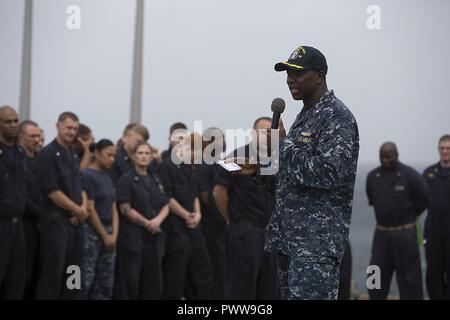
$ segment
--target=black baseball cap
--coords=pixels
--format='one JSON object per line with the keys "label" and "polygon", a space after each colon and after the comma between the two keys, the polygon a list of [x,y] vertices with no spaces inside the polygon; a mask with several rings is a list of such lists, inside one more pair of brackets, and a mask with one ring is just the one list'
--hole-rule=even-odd
{"label": "black baseball cap", "polygon": [[275,71],[297,70],[307,70],[314,69],[312,70],[322,71],[326,74],[328,69],[326,60],[324,55],[317,49],[313,47],[309,46],[299,46],[290,56],[288,61],[276,63],[274,67]]}

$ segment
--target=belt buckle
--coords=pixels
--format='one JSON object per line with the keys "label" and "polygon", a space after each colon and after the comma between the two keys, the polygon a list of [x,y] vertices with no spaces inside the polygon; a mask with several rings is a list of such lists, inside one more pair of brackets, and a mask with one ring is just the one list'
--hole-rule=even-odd
{"label": "belt buckle", "polygon": [[19,220],[19,218],[17,217],[13,217],[12,220],[12,224],[16,224]]}

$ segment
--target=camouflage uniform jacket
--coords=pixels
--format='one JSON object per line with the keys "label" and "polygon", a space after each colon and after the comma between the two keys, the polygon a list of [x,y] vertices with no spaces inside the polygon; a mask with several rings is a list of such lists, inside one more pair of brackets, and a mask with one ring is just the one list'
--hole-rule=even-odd
{"label": "camouflage uniform jacket", "polygon": [[356,121],[349,109],[334,95],[333,91],[328,91],[321,98],[319,102],[307,109],[303,108],[294,122],[287,136],[280,142],[279,157],[279,169],[276,176],[256,176],[254,180],[275,192],[275,208],[266,235],[266,250],[271,251],[275,250],[289,256],[293,255],[309,257],[329,257],[342,259],[348,238],[359,147],[359,135]]}

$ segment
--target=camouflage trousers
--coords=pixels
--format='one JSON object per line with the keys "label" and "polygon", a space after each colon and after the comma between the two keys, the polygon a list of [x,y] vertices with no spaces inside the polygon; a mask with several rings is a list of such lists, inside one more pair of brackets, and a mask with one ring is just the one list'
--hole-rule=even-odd
{"label": "camouflage trousers", "polygon": [[[84,297],[90,300],[107,300],[111,299],[113,286],[114,276],[115,260],[116,254],[115,250],[108,250],[104,247],[102,239],[89,223],[85,223],[85,231],[84,254],[85,252],[83,268],[84,276]],[[105,229],[110,233],[112,232],[112,225],[104,225]]]}
{"label": "camouflage trousers", "polygon": [[339,280],[339,271],[340,267],[337,259],[330,257],[308,256],[297,256],[289,257],[285,255],[278,255],[279,261],[279,269],[280,287],[281,295],[283,300],[336,300],[338,296]]}

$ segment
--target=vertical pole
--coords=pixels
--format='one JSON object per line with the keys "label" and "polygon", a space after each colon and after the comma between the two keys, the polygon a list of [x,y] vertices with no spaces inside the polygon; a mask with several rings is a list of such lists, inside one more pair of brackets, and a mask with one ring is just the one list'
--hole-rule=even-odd
{"label": "vertical pole", "polygon": [[30,119],[30,107],[31,85],[31,70],[32,48],[32,22],[33,0],[25,0],[24,30],[23,31],[22,57],[21,74],[20,92],[19,103],[19,112],[21,120]]}
{"label": "vertical pole", "polygon": [[140,122],[142,114],[142,78],[143,56],[143,40],[144,18],[144,0],[136,0],[136,10],[135,31],[134,48],[133,61],[131,97],[130,122]]}

